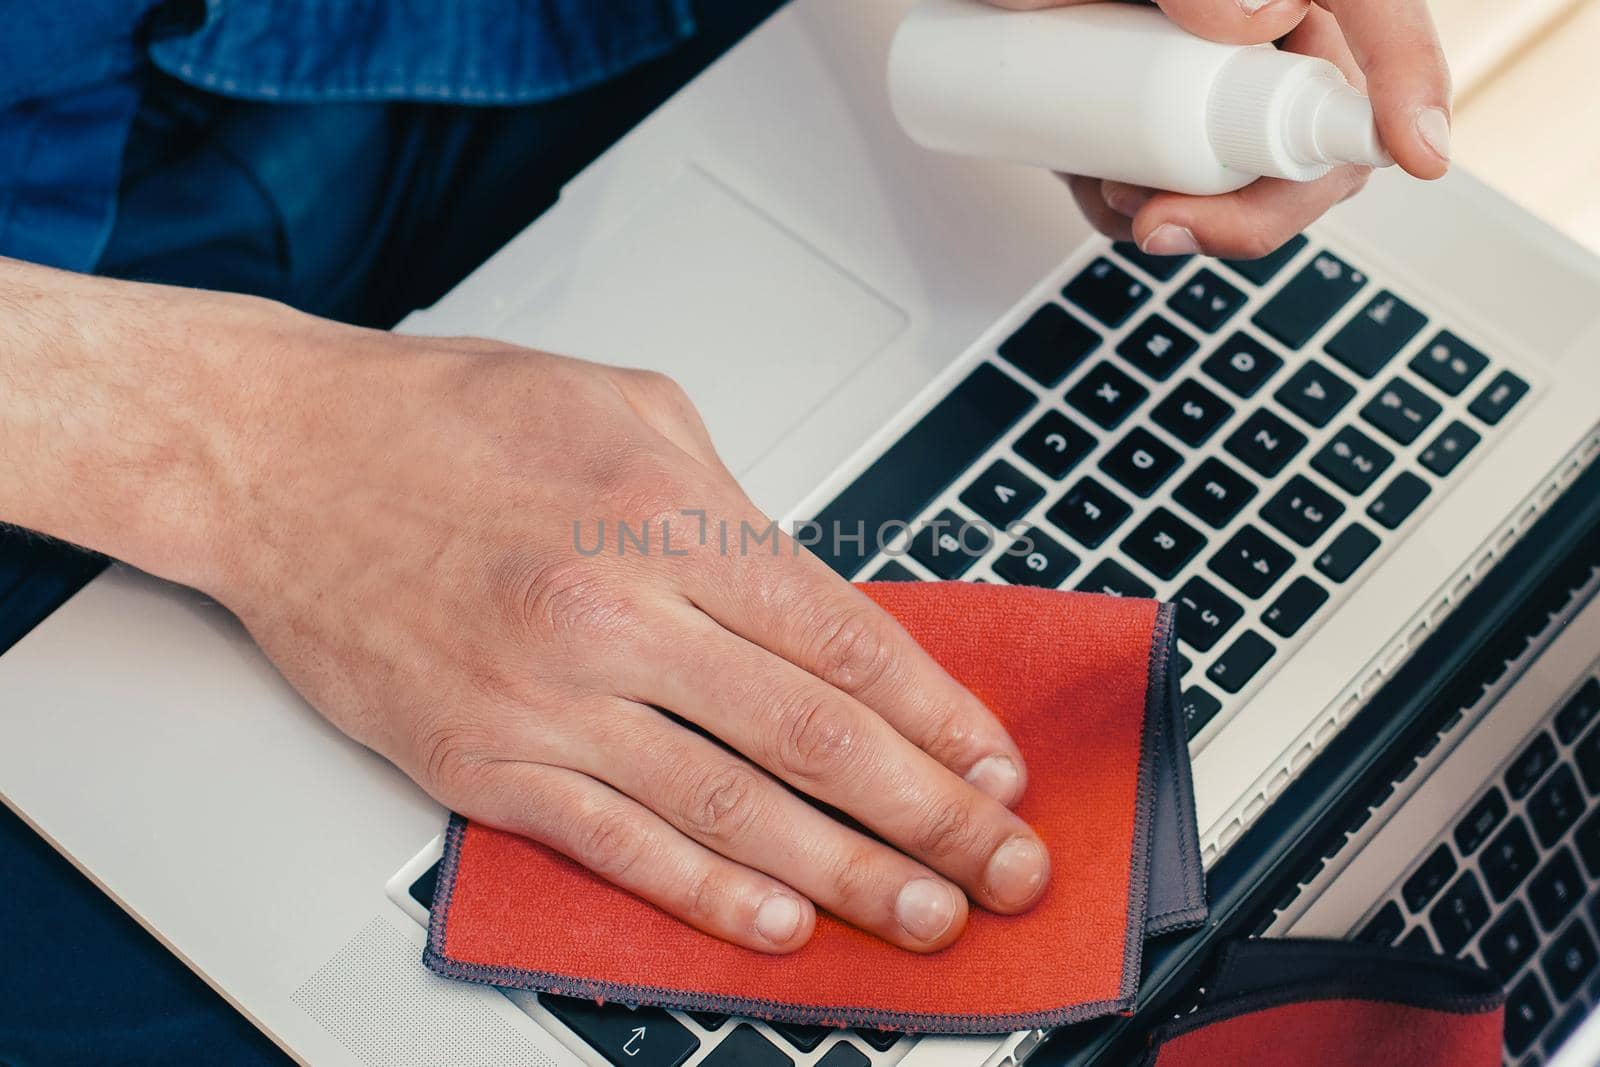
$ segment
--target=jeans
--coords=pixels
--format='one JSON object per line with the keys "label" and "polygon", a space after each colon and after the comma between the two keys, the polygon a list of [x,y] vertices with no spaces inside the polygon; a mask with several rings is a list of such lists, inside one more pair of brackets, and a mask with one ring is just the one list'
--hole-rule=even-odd
{"label": "jeans", "polygon": [[[381,328],[435,299],[556,200],[561,186],[685,81],[779,5],[777,1],[706,0],[696,5],[700,32],[691,43],[597,88],[555,102],[503,110],[404,104],[278,105],[229,101],[158,79],[146,92],[127,152],[116,226],[98,270],[105,275],[258,294],[328,317]],[[278,1049],[16,818],[0,808],[0,929],[6,945],[6,966],[0,969],[0,1065],[273,1064],[288,1062]],[[0,527],[0,650],[5,649],[98,570],[96,557]],[[4,695],[0,693],[0,737],[4,737]]]}

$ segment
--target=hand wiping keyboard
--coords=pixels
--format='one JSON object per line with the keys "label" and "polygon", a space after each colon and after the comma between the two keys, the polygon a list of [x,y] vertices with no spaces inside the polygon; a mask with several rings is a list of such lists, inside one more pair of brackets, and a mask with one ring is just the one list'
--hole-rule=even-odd
{"label": "hand wiping keyboard", "polygon": [[965,583],[877,584],[863,586],[949,673],[993,709],[1022,749],[1030,768],[1030,788],[1016,809],[1048,846],[1055,875],[1040,902],[1026,914],[1006,917],[975,909],[959,942],[930,956],[908,952],[825,915],[808,945],[787,956],[763,955],[702,934],[539,844],[459,819],[450,824],[424,961],[448,977],[594,999],[748,1015],[792,1022],[888,1028],[916,1032],[979,1033],[1058,1025],[1130,1007],[1146,937],[1199,922],[1206,913],[1186,746],[1176,698],[1172,608],[1147,600]]}

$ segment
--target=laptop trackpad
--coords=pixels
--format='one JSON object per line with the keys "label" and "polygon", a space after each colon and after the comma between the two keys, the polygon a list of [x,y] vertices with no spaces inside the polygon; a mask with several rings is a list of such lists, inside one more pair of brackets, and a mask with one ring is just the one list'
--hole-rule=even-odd
{"label": "laptop trackpad", "polygon": [[909,319],[898,307],[778,223],[772,216],[706,171],[690,166],[661,186],[623,221],[583,247],[576,261],[542,283],[491,332],[502,339],[601,362],[663,371],[680,381],[699,408],[726,463],[739,474],[783,440],[799,422],[902,331]]}

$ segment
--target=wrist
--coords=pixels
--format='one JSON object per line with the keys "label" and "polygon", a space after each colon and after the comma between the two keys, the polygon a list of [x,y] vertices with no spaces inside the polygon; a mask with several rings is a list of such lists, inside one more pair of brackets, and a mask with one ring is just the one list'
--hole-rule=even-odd
{"label": "wrist", "polygon": [[250,388],[233,326],[290,312],[262,301],[88,277],[0,261],[0,383],[0,518],[110,555],[153,573],[209,591],[218,578],[226,519],[239,476],[244,413],[238,407]]}

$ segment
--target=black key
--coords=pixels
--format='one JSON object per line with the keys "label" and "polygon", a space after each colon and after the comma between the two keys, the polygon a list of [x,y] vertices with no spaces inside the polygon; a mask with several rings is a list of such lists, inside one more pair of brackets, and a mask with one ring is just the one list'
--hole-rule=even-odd
{"label": "black key", "polygon": [[940,579],[953,580],[965,574],[993,545],[993,537],[985,526],[967,521],[948,508],[924,525],[911,541],[910,555]]}
{"label": "black key", "polygon": [[1131,513],[1131,507],[1113,493],[1092,478],[1083,478],[1046,513],[1049,520],[1086,547],[1095,548],[1102,544],[1110,535]]}
{"label": "black key", "polygon": [[1437,953],[1433,941],[1424,927],[1419,926],[1414,928],[1400,941],[1400,947],[1416,953]]}
{"label": "black key", "polygon": [[992,565],[993,572],[1011,584],[1035,586],[1045,588],[1058,588],[1065,579],[1080,563],[1079,558],[1063,546],[1036,528],[1028,528],[1018,538]]}
{"label": "black key", "polygon": [[1457,865],[1454,857],[1447,846],[1440,844],[1432,853],[1402,885],[1402,897],[1408,909],[1419,914],[1444,887],[1457,870]]}
{"label": "black key", "polygon": [[1190,646],[1201,652],[1209,651],[1243,615],[1243,609],[1204,578],[1195,576],[1188,579],[1173,598],[1178,606],[1177,628],[1179,636]]}
{"label": "black key", "polygon": [[591,1000],[561,997],[540,993],[538,998],[542,1005],[612,1064],[622,1067],[676,1067],[686,1061],[700,1047],[700,1041],[683,1025],[664,1011],[654,1008],[629,1009],[619,1004],[599,1004]]}
{"label": "black key", "polygon": [[1548,734],[1541,731],[1524,748],[1508,768],[1505,774],[1506,783],[1513,799],[1519,799],[1528,794],[1548,770],[1555,764],[1557,757],[1556,747]]}
{"label": "black key", "polygon": [[1296,235],[1273,252],[1264,257],[1251,260],[1242,260],[1232,259],[1222,261],[1230,268],[1257,285],[1264,285],[1306,246],[1308,240],[1302,235]]}
{"label": "black key", "polygon": [[1124,567],[1112,559],[1105,559],[1093,570],[1077,588],[1080,591],[1136,598],[1148,598],[1154,596],[1154,589],[1135,576]]}
{"label": "black key", "polygon": [[1489,359],[1448,331],[1442,331],[1410,363],[1411,369],[1421,377],[1450,396],[1458,396],[1487,365]]}
{"label": "black key", "polygon": [[1319,539],[1345,511],[1344,505],[1304,476],[1295,475],[1262,507],[1261,516],[1299,545],[1309,546]]}
{"label": "black key", "polygon": [[1278,474],[1292,457],[1306,446],[1308,438],[1274,413],[1265,409],[1260,409],[1251,413],[1246,419],[1225,441],[1224,447],[1258,473],[1269,478]]}
{"label": "black key", "polygon": [[1221,529],[1259,492],[1255,485],[1226,464],[1214,458],[1207,458],[1173,491],[1173,498],[1208,525]]}
{"label": "black key", "polygon": [[1481,439],[1479,434],[1460,421],[1452,421],[1420,455],[1419,461],[1424,468],[1441,477],[1449,475]]}
{"label": "black key", "polygon": [[1535,975],[1527,974],[1509,994],[1505,1010],[1505,1047],[1511,1055],[1518,1056],[1532,1046],[1544,1028],[1553,1019],[1553,1012],[1548,999]]}
{"label": "black key", "polygon": [[1455,956],[1490,919],[1490,906],[1472,872],[1463,872],[1429,912],[1429,922],[1445,955]]}
{"label": "black key", "polygon": [[1584,812],[1586,806],[1583,793],[1570,766],[1563,764],[1554,770],[1543,783],[1529,798],[1527,804],[1527,815],[1541,844],[1548,848],[1556,843]]}
{"label": "black key", "polygon": [[1187,739],[1192,739],[1210,722],[1221,709],[1221,704],[1212,694],[1197,686],[1193,686],[1184,690],[1181,697],[1181,705],[1185,719]]}
{"label": "black key", "polygon": [[[1561,1047],[1578,1029],[1588,1017],[1589,1010],[1582,1001],[1570,1005],[1562,1016],[1544,1032],[1542,1046],[1547,1056],[1554,1056]],[[1540,1067],[1535,1060],[1531,1059],[1523,1062],[1522,1067]]]}
{"label": "black key", "polygon": [[1201,268],[1169,297],[1167,303],[1170,308],[1205,332],[1215,332],[1242,307],[1246,300],[1244,293],[1209,269]]}
{"label": "black key", "polygon": [[834,1032],[832,1028],[820,1026],[773,1021],[767,1024],[777,1033],[802,1051],[809,1052],[818,1047],[822,1041]]}
{"label": "black key", "polygon": [[1558,1001],[1565,1000],[1575,993],[1600,961],[1600,956],[1590,935],[1581,923],[1572,923],[1542,954],[1541,963],[1552,992]]}
{"label": "black key", "polygon": [[1316,254],[1310,263],[1291,279],[1254,317],[1254,322],[1271,336],[1291,349],[1302,348],[1366,283],[1366,277],[1326,251]]}
{"label": "black key", "polygon": [[1210,438],[1217,428],[1231,416],[1234,410],[1232,406],[1195,380],[1189,379],[1176,386],[1152,411],[1150,416],[1153,422],[1187,445],[1198,446]]}
{"label": "black key", "polygon": [[1181,653],[1176,653],[1177,673],[1180,679],[1187,674],[1193,666],[1193,662],[1186,656]]}
{"label": "black key", "polygon": [[1157,507],[1139,524],[1122,543],[1121,548],[1132,559],[1160,578],[1170,580],[1198,553],[1205,543],[1204,536],[1164,507]]}
{"label": "black key", "polygon": [[1258,598],[1265,594],[1294,562],[1291,554],[1254,526],[1246,525],[1237,531],[1210,561],[1210,569],[1251,598]]}
{"label": "black key", "polygon": [[1548,932],[1554,932],[1561,922],[1578,905],[1585,893],[1585,884],[1570,849],[1563,847],[1548,860],[1529,883],[1528,896],[1541,926]]}
{"label": "black key", "polygon": [[720,1043],[714,1046],[706,1057],[701,1062],[701,1067],[793,1067],[794,1060],[783,1052],[748,1024],[740,1024]]}
{"label": "black key", "polygon": [[859,1037],[873,1048],[883,1052],[894,1046],[903,1036],[900,1032],[883,1030],[867,1029],[856,1030]]}
{"label": "black key", "polygon": [[1513,903],[1484,932],[1479,942],[1479,947],[1486,965],[1504,982],[1508,981],[1532,955],[1538,944],[1537,937],[1526,907],[1519,901]]}
{"label": "black key", "polygon": [[1490,891],[1497,901],[1505,900],[1528,875],[1536,864],[1537,854],[1526,827],[1521,818],[1515,818],[1486,847],[1480,859],[1480,866]]}
{"label": "black key", "polygon": [[1491,787],[1458,822],[1453,832],[1455,843],[1463,856],[1471,856],[1488,838],[1508,814],[1508,807],[1503,795],[1498,788]]}
{"label": "black key", "polygon": [[983,518],[999,528],[1005,528],[1025,513],[1043,498],[1044,490],[1005,460],[997,460],[960,495],[961,501]]}
{"label": "black key", "polygon": [[870,577],[870,581],[901,582],[916,582],[921,580],[917,575],[898,562],[890,559]]}
{"label": "black key", "polygon": [[1587,734],[1574,750],[1574,755],[1584,783],[1592,795],[1600,792],[1600,727],[1596,727]]}
{"label": "black key", "polygon": [[1388,901],[1355,937],[1360,942],[1387,946],[1394,943],[1404,931],[1406,923],[1404,917],[1395,901]]}
{"label": "black key", "polygon": [[1174,277],[1193,257],[1188,255],[1170,256],[1156,256],[1145,253],[1131,242],[1115,242],[1112,247],[1119,255],[1141,269],[1158,281],[1165,282]]}
{"label": "black key", "polygon": [[1051,409],[1018,438],[1013,447],[1017,454],[1031,463],[1050,478],[1061,479],[1095,448],[1098,442],[1096,437],[1060,412]]}
{"label": "black key", "polygon": [[1067,299],[1106,325],[1112,327],[1120,326],[1136,310],[1149,299],[1151,292],[1147,286],[1107,259],[1099,257],[1065,287],[1064,294]]}
{"label": "black key", "polygon": [[1238,693],[1271,657],[1275,650],[1274,646],[1252,630],[1246,630],[1206,671],[1207,678],[1228,693]]}
{"label": "black key", "polygon": [[1312,579],[1303,576],[1295,579],[1263,614],[1263,622],[1276,633],[1286,638],[1295,636],[1310,618],[1329,598],[1328,593]]}
{"label": "black key", "polygon": [[712,1031],[716,1031],[728,1021],[730,1016],[724,1013],[701,1011],[686,1011],[685,1013],[706,1029]]}
{"label": "black key", "polygon": [[1130,364],[1158,381],[1165,381],[1198,349],[1198,343],[1190,335],[1158,314],[1152,314],[1123,340],[1117,347],[1118,353]]}
{"label": "black key", "polygon": [[1102,457],[1099,466],[1121,484],[1140,497],[1148,497],[1181,465],[1182,459],[1178,452],[1162,442],[1147,430],[1140,427],[1132,430]]}
{"label": "black key", "polygon": [[817,1067],[869,1067],[871,1061],[867,1055],[847,1041],[841,1041],[832,1046],[817,1062]]}
{"label": "black key", "polygon": [[1355,395],[1355,389],[1333,372],[1314,360],[1307,360],[1274,394],[1279,403],[1314,427],[1326,427]]}
{"label": "black key", "polygon": [[898,1030],[856,1030],[856,1036],[882,1053],[886,1053],[898,1043],[904,1035]]}
{"label": "black key", "polygon": [[1600,878],[1600,810],[1596,810],[1583,820],[1574,834],[1574,842],[1586,868],[1592,877]]}
{"label": "black key", "polygon": [[1009,338],[998,347],[999,355],[1047,388],[1054,387],[1100,345],[1101,335],[1059,305],[1052,303],[1040,308]]}
{"label": "black key", "polygon": [[1582,732],[1587,725],[1600,717],[1600,680],[1591,677],[1563,706],[1555,717],[1555,727],[1557,735],[1564,744],[1571,744]]}
{"label": "black key", "polygon": [[1270,377],[1283,366],[1282,359],[1253,338],[1243,333],[1236,333],[1201,364],[1205,372],[1243,399],[1252,397]]}
{"label": "black key", "polygon": [[1396,529],[1417,509],[1430,493],[1431,487],[1422,479],[1410,471],[1401,471],[1367,508],[1367,515],[1387,529]]}
{"label": "black key", "polygon": [[1491,426],[1498,424],[1511,409],[1528,391],[1528,384],[1510,371],[1502,371],[1472,403],[1468,409],[1471,414]]}
{"label": "black key", "polygon": [[1402,445],[1411,444],[1442,411],[1441,405],[1404,380],[1397,378],[1392,380],[1364,406],[1361,412],[1363,419]]}
{"label": "black key", "polygon": [[1312,459],[1312,467],[1348,492],[1359,497],[1393,462],[1393,455],[1353,427],[1345,426]]}
{"label": "black key", "polygon": [[1383,291],[1373,298],[1363,310],[1355,316],[1328,341],[1326,351],[1364,378],[1373,378],[1426,324],[1425,316],[1387,291]]}
{"label": "black key", "polygon": [[1107,362],[1101,362],[1090,369],[1066,394],[1067,402],[1104,428],[1111,429],[1118,425],[1149,396],[1148,390],[1124,372]]}
{"label": "black key", "polygon": [[852,578],[876,551],[878,535],[891,523],[910,521],[961,474],[1035,404],[1035,395],[993,364],[985,363],[975,370],[815,517],[822,538],[811,550],[843,577]]}
{"label": "black key", "polygon": [[1340,532],[1318,558],[1315,565],[1318,571],[1337,582],[1343,582],[1349,579],[1379,546],[1379,538],[1365,527],[1353,523]]}

